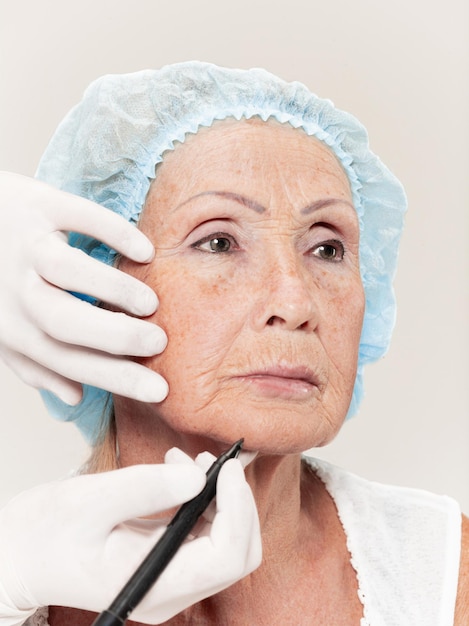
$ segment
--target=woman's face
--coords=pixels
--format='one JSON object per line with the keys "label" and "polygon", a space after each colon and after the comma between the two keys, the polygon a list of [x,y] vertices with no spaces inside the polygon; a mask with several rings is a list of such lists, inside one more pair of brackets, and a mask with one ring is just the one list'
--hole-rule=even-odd
{"label": "woman's face", "polygon": [[276,123],[223,121],[190,137],[165,156],[148,196],[140,227],[156,245],[156,257],[150,265],[137,267],[125,260],[121,266],[154,288],[161,304],[153,320],[167,332],[169,341],[165,353],[143,361],[166,378],[170,391],[166,400],[151,407],[151,418],[162,422],[173,431],[229,443],[244,436],[246,448],[281,453],[300,451],[329,442],[340,428],[349,405],[354,384],[365,300],[359,270],[359,229],[347,178],[332,152],[304,132]]}

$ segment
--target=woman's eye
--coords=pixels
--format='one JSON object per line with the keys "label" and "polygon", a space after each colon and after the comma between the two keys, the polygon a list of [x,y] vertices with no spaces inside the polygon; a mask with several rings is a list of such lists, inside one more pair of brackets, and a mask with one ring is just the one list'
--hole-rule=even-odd
{"label": "woman's eye", "polygon": [[225,253],[231,251],[235,243],[233,239],[225,234],[221,233],[220,234],[216,233],[194,243],[191,247],[207,252],[214,253]]}
{"label": "woman's eye", "polygon": [[343,260],[345,252],[343,244],[338,240],[333,240],[329,241],[323,242],[312,249],[312,254],[315,256],[327,261],[331,261],[336,262]]}

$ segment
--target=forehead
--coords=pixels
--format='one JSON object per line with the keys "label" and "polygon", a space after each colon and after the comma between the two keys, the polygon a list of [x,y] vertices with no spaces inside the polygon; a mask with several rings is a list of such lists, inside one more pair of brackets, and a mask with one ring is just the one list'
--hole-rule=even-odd
{"label": "forehead", "polygon": [[322,142],[300,129],[272,120],[265,122],[257,118],[239,121],[232,119],[217,121],[209,128],[202,128],[195,134],[187,134],[184,143],[175,143],[175,149],[166,153],[157,168],[156,178],[152,186],[179,197],[173,199],[182,201],[184,195],[211,189],[238,191],[252,192],[252,186],[256,186],[257,200],[267,200],[274,187],[290,193],[300,190],[307,196],[309,187],[313,188],[322,187],[350,200],[351,196],[349,181],[336,155]]}

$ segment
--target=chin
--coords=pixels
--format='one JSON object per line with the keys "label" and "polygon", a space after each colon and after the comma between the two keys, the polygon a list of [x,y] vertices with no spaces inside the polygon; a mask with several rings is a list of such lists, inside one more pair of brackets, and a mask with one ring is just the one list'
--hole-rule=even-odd
{"label": "chin", "polygon": [[239,439],[244,438],[243,450],[263,454],[278,455],[297,454],[312,448],[325,446],[333,440],[341,428],[345,415],[333,422],[325,416],[309,411],[271,409],[260,411],[258,407],[238,407],[236,411],[217,411],[216,416],[211,416],[208,410],[202,419],[189,423],[174,424],[175,429],[187,436],[207,441],[211,448],[221,449],[230,445]]}

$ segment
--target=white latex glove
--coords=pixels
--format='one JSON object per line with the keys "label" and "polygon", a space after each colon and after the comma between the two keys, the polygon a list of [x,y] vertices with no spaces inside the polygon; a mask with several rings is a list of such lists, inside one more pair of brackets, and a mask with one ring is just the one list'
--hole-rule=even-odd
{"label": "white latex glove", "polygon": [[[179,462],[162,465],[135,466],[102,474],[81,476],[37,487],[16,497],[0,511],[0,626],[18,626],[40,606],[58,605],[99,612],[107,608],[164,531],[162,521],[130,519],[154,514],[179,504],[196,495],[205,483],[204,473],[192,462]],[[183,544],[154,586],[132,614],[132,619],[151,624],[162,623],[186,608],[232,584],[252,571],[259,565],[261,557],[260,536],[256,507],[239,460],[234,459],[225,463],[220,472],[217,485],[216,512],[211,523],[207,522],[197,537]]]}
{"label": "white latex glove", "polygon": [[[144,263],[150,261],[154,253],[152,244],[140,231],[116,214],[87,200],[57,190],[39,181],[15,174],[0,172],[0,291],[1,295],[0,320],[0,357],[27,384],[51,391],[69,404],[78,404],[82,395],[81,382],[142,401],[159,402],[167,395],[167,384],[159,375],[125,357],[155,355],[165,348],[167,339],[163,330],[151,323],[132,316],[150,316],[158,306],[156,294],[139,280],[89,257],[83,252],[68,246],[66,231],[74,231],[93,236],[133,260]],[[90,295],[131,314],[109,311],[91,305],[71,295],[65,289]]]}

